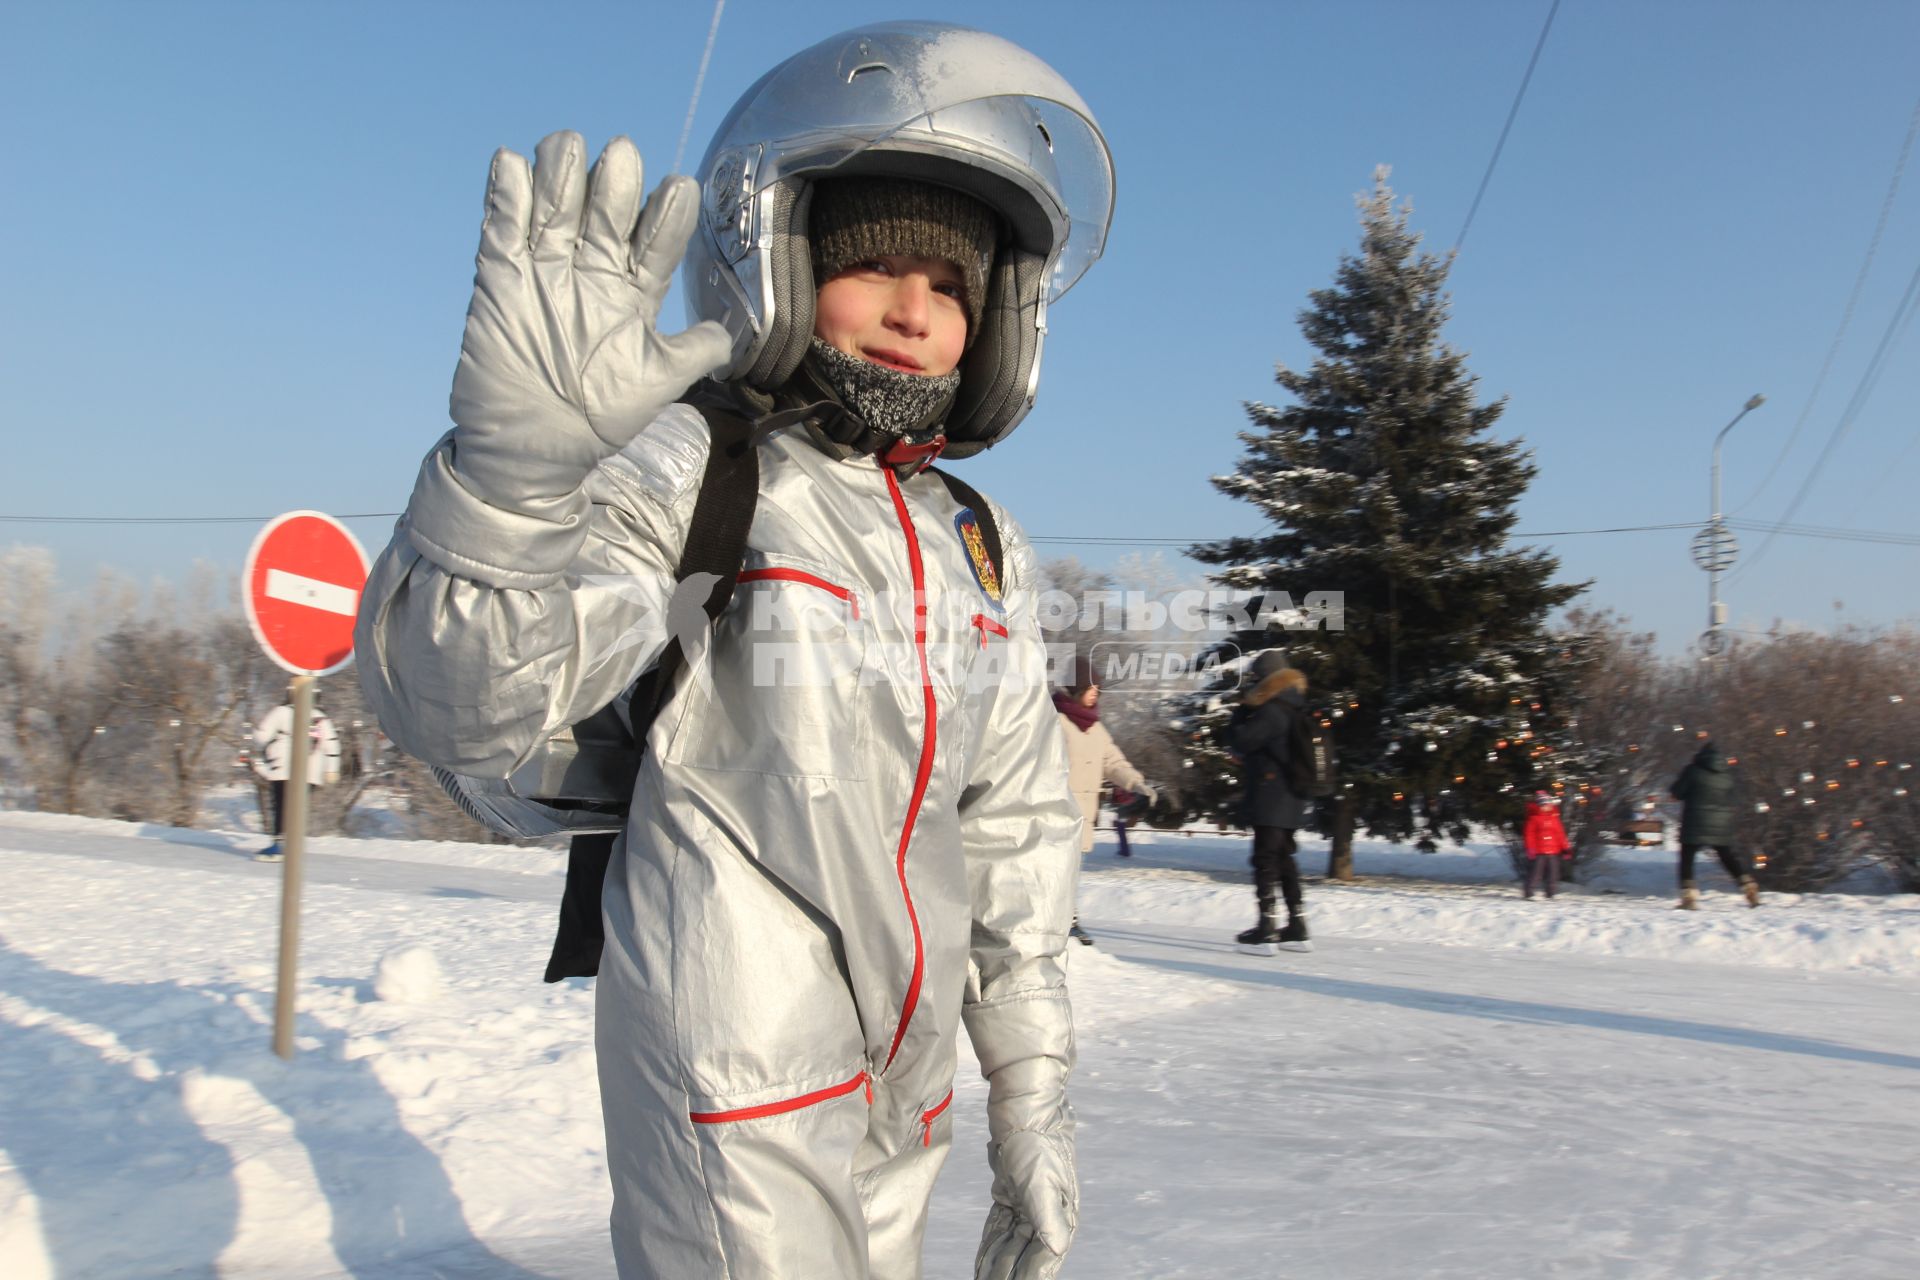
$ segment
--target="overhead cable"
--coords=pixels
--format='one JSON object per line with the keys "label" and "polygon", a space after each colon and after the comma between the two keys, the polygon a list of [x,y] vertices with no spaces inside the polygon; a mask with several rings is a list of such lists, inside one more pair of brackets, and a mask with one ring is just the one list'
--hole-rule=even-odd
{"label": "overhead cable", "polygon": [[1821,393],[1852,320],[1860,297],[1879,248],[1911,152],[1920,129],[1920,100],[1916,102],[1905,138],[1896,159],[1893,171],[1869,245],[1822,366],[1787,439],[1763,478],[1747,499],[1733,508],[1731,515],[1743,510],[1763,493],[1790,452]]}
{"label": "overhead cable", "polygon": [[1847,406],[1837,421],[1813,467],[1808,472],[1795,496],[1753,556],[1744,561],[1727,579],[1729,585],[1749,571],[1763,558],[1777,532],[1786,527],[1816,482],[1836,447],[1846,435],[1869,399],[1886,366],[1886,356],[1905,327],[1920,296],[1920,266],[1917,266]]}
{"label": "overhead cable", "polygon": [[[0,514],[0,523],[51,525],[198,525],[221,524],[262,525],[278,517],[271,515],[195,516],[120,516],[16,515]],[[1920,545],[1920,533],[1850,529],[1842,527],[1793,525],[1745,520],[1728,520],[1730,527],[1750,532],[1900,545]],[[1028,540],[1036,544],[1182,548],[1239,537],[1258,541],[1262,534],[1201,538],[1160,538],[1107,535],[1031,535]],[[1698,520],[1651,524],[1551,530],[1517,531],[1508,536],[1515,540],[1682,530],[1700,527]],[[338,520],[394,520],[401,512],[363,512],[332,515]]]}
{"label": "overhead cable", "polygon": [[1452,252],[1458,253],[1470,228],[1490,181],[1529,85],[1561,1],[1553,0],[1545,22],[1488,164],[1464,221],[1454,243]]}

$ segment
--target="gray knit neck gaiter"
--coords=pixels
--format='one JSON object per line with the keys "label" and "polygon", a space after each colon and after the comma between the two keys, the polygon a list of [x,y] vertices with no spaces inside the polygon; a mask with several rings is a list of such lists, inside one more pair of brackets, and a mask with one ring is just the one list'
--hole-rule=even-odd
{"label": "gray knit neck gaiter", "polygon": [[843,352],[815,336],[805,360],[817,380],[876,431],[919,442],[932,434],[931,428],[941,423],[958,390],[962,375],[957,368],[944,375],[930,376],[889,368]]}

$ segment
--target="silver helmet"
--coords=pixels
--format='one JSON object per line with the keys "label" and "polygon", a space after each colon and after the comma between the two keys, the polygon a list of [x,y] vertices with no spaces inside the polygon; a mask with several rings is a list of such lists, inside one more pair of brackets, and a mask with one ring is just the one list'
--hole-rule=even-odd
{"label": "silver helmet", "polygon": [[1002,217],[1008,239],[996,252],[981,324],[960,366],[962,384],[946,425],[949,458],[979,452],[1006,436],[1029,411],[1036,393],[1047,306],[1075,283],[1103,250],[1113,205],[1113,169],[1105,140],[1085,103],[1057,72],[1019,46],[990,34],[940,23],[907,21],[869,25],[832,37],[782,62],[751,87],[727,114],[694,175],[703,187],[702,217],[683,262],[683,286],[690,318],[720,320],[734,336],[734,360],[720,375],[771,392],[784,385],[806,353],[813,329],[815,288],[806,233],[812,181],[827,176],[890,176],[949,186],[980,199]]}

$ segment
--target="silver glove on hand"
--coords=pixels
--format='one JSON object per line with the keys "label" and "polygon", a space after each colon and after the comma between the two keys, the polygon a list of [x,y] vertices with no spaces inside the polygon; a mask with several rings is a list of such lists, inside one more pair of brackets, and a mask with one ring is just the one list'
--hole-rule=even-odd
{"label": "silver glove on hand", "polygon": [[1077,1228],[1078,1196],[1071,1119],[1058,1131],[1015,1130],[997,1143],[989,1143],[989,1159],[993,1172],[993,1200],[976,1259],[975,1280],[1051,1280],[1058,1275]]}
{"label": "silver glove on hand", "polygon": [[574,492],[600,462],[630,442],[662,409],[731,357],[731,342],[724,327],[710,320],[665,337],[656,328],[657,314],[699,214],[699,189],[691,179],[671,175],[642,204],[642,160],[624,136],[610,142],[588,174],[584,141],[576,132],[558,132],[540,141],[531,171],[524,157],[503,149],[493,157],[475,284],[450,403],[455,424],[453,468],[466,488],[490,504],[515,509],[541,507]]}

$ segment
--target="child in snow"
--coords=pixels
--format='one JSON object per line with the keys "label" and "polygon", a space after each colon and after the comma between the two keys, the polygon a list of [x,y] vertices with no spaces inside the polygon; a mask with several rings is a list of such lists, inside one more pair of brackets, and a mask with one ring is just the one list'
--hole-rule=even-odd
{"label": "child in snow", "polygon": [[1550,899],[1556,896],[1561,858],[1571,856],[1571,850],[1559,813],[1559,804],[1551,794],[1543,790],[1534,793],[1527,807],[1523,835],[1524,846],[1529,860],[1529,874],[1522,896],[1530,900],[1541,889],[1544,872],[1544,895]]}
{"label": "child in snow", "polygon": [[[613,1251],[623,1280],[747,1275],[763,1280],[918,1276],[929,1195],[949,1144],[957,1029],[963,1018],[987,1079],[992,1200],[975,1265],[979,1277],[1054,1277],[1078,1221],[1072,1119],[1065,1092],[1074,1054],[1063,961],[1078,864],[1077,821],[1033,603],[1038,566],[1028,541],[1002,509],[972,510],[927,463],[974,454],[1010,434],[1031,405],[1048,307],[1099,254],[1111,213],[1112,170],[1103,138],[1073,88],[1026,50],[978,31],[896,22],[842,34],[794,56],[758,81],[727,116],[693,179],[670,177],[643,202],[639,155],[621,138],[589,169],[577,134],[550,135],[531,164],[504,150],[494,157],[475,288],[450,406],[456,427],[434,447],[364,597],[357,639],[367,694],[397,745],[455,773],[503,779],[555,732],[610,704],[675,641],[687,654],[666,706],[651,722],[627,824],[605,877],[596,1038],[614,1196]],[[712,438],[721,420],[750,423],[759,490],[736,592],[710,634],[668,625]],[[692,328],[669,336],[655,318],[682,249]],[[983,525],[999,531],[999,567],[984,550]]]}
{"label": "child in snow", "polygon": [[1147,796],[1138,794],[1116,785],[1111,792],[1111,801],[1114,812],[1113,826],[1116,838],[1116,856],[1131,857],[1131,852],[1128,834],[1130,824],[1139,820],[1139,816],[1155,802]]}

